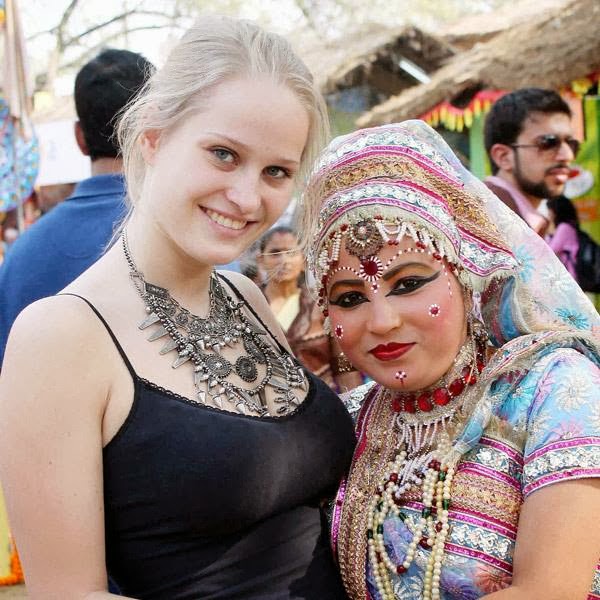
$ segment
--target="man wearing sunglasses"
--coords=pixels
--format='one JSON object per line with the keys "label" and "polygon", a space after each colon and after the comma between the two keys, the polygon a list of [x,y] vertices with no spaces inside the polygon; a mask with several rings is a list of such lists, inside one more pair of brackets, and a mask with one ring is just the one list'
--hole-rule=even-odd
{"label": "man wearing sunglasses", "polygon": [[572,114],[568,105],[555,91],[536,88],[523,88],[505,95],[494,104],[486,119],[484,133],[486,150],[490,159],[493,175],[485,179],[486,185],[539,234],[543,236],[548,226],[548,219],[540,212],[542,201],[561,195],[569,176],[570,166],[578,151],[579,141],[573,137]]}

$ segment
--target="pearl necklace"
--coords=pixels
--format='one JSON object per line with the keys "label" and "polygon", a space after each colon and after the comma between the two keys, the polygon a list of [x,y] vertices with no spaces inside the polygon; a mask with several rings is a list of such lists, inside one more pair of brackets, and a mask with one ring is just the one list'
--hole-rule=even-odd
{"label": "pearl necklace", "polygon": [[[485,338],[475,334],[461,348],[444,383],[424,392],[394,394],[382,388],[379,402],[392,402],[392,409],[396,414],[394,424],[398,432],[398,453],[390,463],[369,505],[367,523],[367,551],[376,586],[383,600],[395,600],[390,573],[402,575],[409,569],[415,558],[418,546],[431,551],[426,562],[422,600],[440,600],[440,578],[445,542],[449,531],[448,516],[451,497],[450,492],[455,469],[449,461],[451,442],[445,427],[460,405],[455,399],[461,395],[467,387],[474,385],[485,364]],[[405,557],[401,564],[394,564],[385,549],[384,534],[384,522],[389,515],[397,516],[413,535],[407,548]],[[422,488],[422,512],[416,523],[412,523],[401,509],[405,492],[418,487]],[[432,399],[433,403],[418,402],[423,398]],[[436,397],[442,398],[444,402],[437,402]]]}
{"label": "pearl necklace", "polygon": [[[417,546],[431,550],[426,565],[422,600],[440,600],[440,577],[445,542],[449,531],[448,514],[450,503],[450,491],[455,470],[445,459],[451,448],[447,434],[441,438],[437,449],[429,452],[419,459],[409,459],[406,449],[402,447],[389,467],[370,504],[367,525],[368,558],[378,591],[384,600],[395,600],[390,573],[401,575],[409,569],[417,553]],[[412,539],[407,548],[405,560],[396,566],[389,556],[385,548],[383,528],[385,520],[388,515],[394,515],[402,520],[412,534]],[[423,507],[421,515],[415,524],[410,523],[406,514],[400,508],[403,494],[414,486],[421,485]],[[422,463],[426,464],[419,472],[409,467],[418,467]]]}

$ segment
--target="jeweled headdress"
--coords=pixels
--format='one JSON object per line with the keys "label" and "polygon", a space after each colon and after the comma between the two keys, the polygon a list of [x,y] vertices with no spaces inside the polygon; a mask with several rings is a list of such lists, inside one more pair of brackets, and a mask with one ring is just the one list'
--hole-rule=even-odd
{"label": "jeweled headdress", "polygon": [[411,236],[415,247],[446,261],[464,287],[479,294],[481,314],[492,341],[497,345],[524,334],[550,330],[589,330],[600,326],[600,319],[592,305],[542,239],[463,167],[442,138],[421,120],[362,130],[334,140],[322,155],[314,170],[305,194],[305,205],[312,208],[314,217],[306,219],[309,244],[308,261],[319,285],[320,304],[327,314],[326,285],[329,272],[336,265],[342,241],[350,253],[359,258],[361,276],[375,284],[384,266],[379,264],[375,254],[386,244],[395,244],[404,236]]}

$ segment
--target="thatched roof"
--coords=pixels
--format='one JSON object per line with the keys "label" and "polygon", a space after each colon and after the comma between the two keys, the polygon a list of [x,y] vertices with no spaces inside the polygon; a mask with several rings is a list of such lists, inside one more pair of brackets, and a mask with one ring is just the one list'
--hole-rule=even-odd
{"label": "thatched roof", "polygon": [[495,11],[487,13],[480,13],[469,16],[463,16],[458,20],[443,27],[436,33],[458,50],[463,51],[472,48],[475,44],[487,41],[499,33],[521,24],[531,19],[535,19],[543,12],[563,7],[568,0],[521,0],[517,2],[508,2]]}
{"label": "thatched roof", "polygon": [[481,88],[513,90],[522,87],[537,86],[557,89],[600,69],[600,2],[596,0],[567,0],[560,8],[540,14],[525,23],[498,34],[486,43],[478,44],[470,50],[454,57],[443,67],[436,72],[429,83],[415,86],[377,106],[359,119],[356,123],[362,127],[414,118],[423,114],[442,101],[468,97]]}
{"label": "thatched roof", "polygon": [[454,54],[452,47],[440,38],[414,27],[391,28],[375,24],[370,24],[354,32],[347,33],[342,39],[325,42],[307,39],[304,35],[302,43],[297,44],[299,52],[313,73],[322,91],[326,94],[367,83],[387,95],[395,94],[404,89],[415,84],[416,80],[400,69],[398,65],[400,58],[410,61],[427,73],[435,71],[449,58]]}

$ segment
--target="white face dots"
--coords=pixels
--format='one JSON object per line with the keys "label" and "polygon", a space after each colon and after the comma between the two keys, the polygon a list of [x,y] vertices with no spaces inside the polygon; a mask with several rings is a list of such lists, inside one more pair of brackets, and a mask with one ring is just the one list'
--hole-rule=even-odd
{"label": "white face dots", "polygon": [[343,339],[343,328],[340,324],[336,325],[334,329],[334,333],[335,337],[339,340]]}

